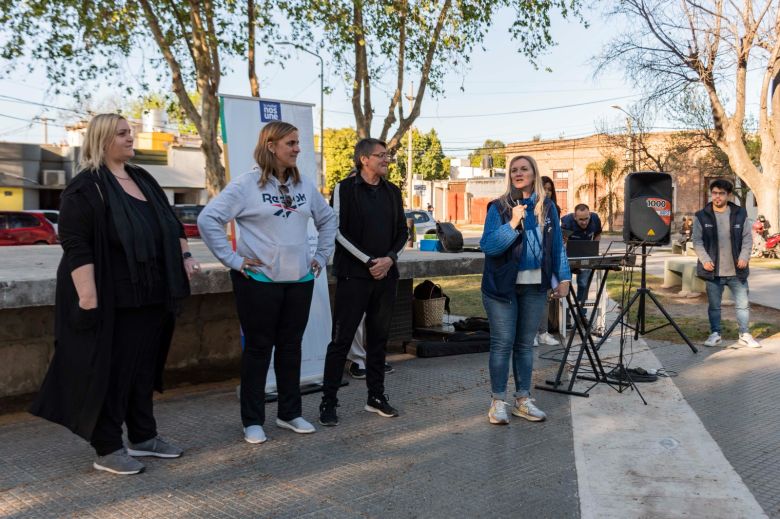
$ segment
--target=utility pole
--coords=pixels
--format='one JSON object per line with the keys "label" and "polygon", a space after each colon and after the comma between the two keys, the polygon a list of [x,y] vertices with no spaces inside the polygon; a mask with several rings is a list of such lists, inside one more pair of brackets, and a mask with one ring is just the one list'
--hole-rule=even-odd
{"label": "utility pole", "polygon": [[[409,203],[408,208],[413,210],[413,179],[412,168],[413,166],[412,151],[413,153],[412,138],[413,129],[411,125],[408,130],[407,159],[407,177],[406,179],[407,183],[408,199]],[[409,102],[409,112],[413,111],[413,103],[416,99],[414,96],[413,82],[410,82],[410,87],[409,94],[405,97]]]}
{"label": "utility pole", "polygon": [[45,117],[41,117],[38,119],[42,122],[44,135],[44,145],[48,145],[48,118],[44,116]]}
{"label": "utility pole", "polygon": [[629,134],[631,154],[632,166],[632,171],[635,172],[637,171],[636,156],[636,151],[635,140],[632,125],[632,121],[630,115],[626,119]]}

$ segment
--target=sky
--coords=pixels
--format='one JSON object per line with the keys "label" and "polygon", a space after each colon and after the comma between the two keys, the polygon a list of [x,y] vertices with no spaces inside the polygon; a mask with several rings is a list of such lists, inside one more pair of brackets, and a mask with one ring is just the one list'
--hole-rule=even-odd
{"label": "sky", "polygon": [[[519,52],[507,32],[513,14],[504,12],[490,28],[482,49],[475,50],[467,67],[447,74],[444,95],[434,98],[427,94],[415,126],[423,132],[435,127],[447,156],[463,157],[487,139],[499,139],[506,143],[529,140],[538,135],[545,139],[591,135],[603,123],[616,128],[625,124],[625,116],[610,105],[620,105],[626,108],[641,99],[641,91],[624,80],[620,70],[612,70],[595,79],[591,59],[607,42],[611,34],[606,21],[593,11],[585,15],[591,27],[586,28],[575,21],[554,20],[553,35],[558,44],[539,60],[541,67],[537,70]],[[73,108],[73,101],[67,97],[47,94],[48,82],[41,71],[32,74],[18,70],[0,81],[0,140],[43,143],[43,127],[36,118],[49,117],[48,142],[64,140],[64,125],[75,121],[73,113],[48,109],[33,103]],[[290,60],[282,67],[278,65],[264,66],[258,69],[261,85],[261,97],[320,104],[319,60],[301,51],[292,51]],[[325,97],[325,128],[355,126],[346,85],[325,61],[326,84],[334,90]],[[234,69],[221,80],[221,94],[250,95],[244,62],[226,63]],[[373,89],[375,111],[379,115],[386,113],[387,97],[381,90],[391,90],[395,78],[389,78],[387,87]],[[141,73],[143,58],[138,56],[124,65],[132,73]],[[95,96],[99,102],[116,96],[103,86]],[[319,125],[319,106],[313,112],[316,132]],[[378,132],[382,118],[375,117],[374,134]]]}

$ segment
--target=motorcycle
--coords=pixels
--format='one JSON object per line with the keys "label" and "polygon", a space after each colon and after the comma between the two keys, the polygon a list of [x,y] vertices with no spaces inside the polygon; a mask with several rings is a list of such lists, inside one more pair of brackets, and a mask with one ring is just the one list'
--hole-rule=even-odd
{"label": "motorcycle", "polygon": [[759,236],[759,237],[754,236],[754,242],[751,253],[751,257],[780,258],[780,232],[764,238]]}

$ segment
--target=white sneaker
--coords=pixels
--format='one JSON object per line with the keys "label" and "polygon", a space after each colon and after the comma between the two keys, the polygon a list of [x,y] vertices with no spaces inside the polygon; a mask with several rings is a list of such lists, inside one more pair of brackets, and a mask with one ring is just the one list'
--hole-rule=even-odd
{"label": "white sneaker", "polygon": [[526,419],[530,421],[544,421],[546,418],[546,414],[535,406],[534,399],[526,397],[516,398],[515,405],[512,410],[512,414]]}
{"label": "white sneaker", "polygon": [[509,418],[507,412],[508,404],[502,400],[494,399],[492,403],[488,414],[490,423],[493,424],[509,424]]}
{"label": "white sneaker", "polygon": [[708,347],[713,347],[719,345],[722,341],[720,333],[716,332],[714,332],[705,340],[703,344]]}
{"label": "white sneaker", "polygon": [[537,335],[535,335],[533,342],[533,346],[539,346],[539,336]]}
{"label": "white sneaker", "polygon": [[739,341],[738,339],[739,344],[744,345],[751,348],[760,348],[761,344],[753,338],[750,333],[746,332],[739,335]]}
{"label": "white sneaker", "polygon": [[559,341],[548,332],[546,332],[538,335],[538,341],[540,344],[552,346],[559,345]]}
{"label": "white sneaker", "polygon": [[297,433],[302,434],[307,434],[314,433],[316,430],[314,426],[310,423],[301,417],[297,417],[289,421],[285,421],[278,418],[276,420],[276,425],[279,427],[289,429]]}
{"label": "white sneaker", "polygon": [[258,425],[253,425],[244,428],[244,438],[248,443],[257,444],[265,442],[267,439],[262,426]]}

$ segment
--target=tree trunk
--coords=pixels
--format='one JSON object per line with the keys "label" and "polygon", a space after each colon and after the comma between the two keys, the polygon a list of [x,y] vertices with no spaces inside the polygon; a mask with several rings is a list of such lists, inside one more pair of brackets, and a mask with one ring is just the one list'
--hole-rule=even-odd
{"label": "tree trunk", "polygon": [[248,0],[247,5],[248,44],[248,50],[247,54],[248,60],[248,72],[251,94],[254,97],[260,97],[259,82],[256,74],[255,63],[255,5],[254,0]]}
{"label": "tree trunk", "polygon": [[217,95],[205,91],[202,95],[202,127],[198,128],[201,139],[201,148],[206,159],[206,188],[210,199],[215,196],[226,186],[225,169],[221,161],[222,150],[219,143],[219,103]]}
{"label": "tree trunk", "polygon": [[778,203],[780,203],[780,197],[778,197],[778,183],[770,178],[761,178],[761,184],[756,189],[752,189],[758,205],[758,214],[763,214],[773,229],[777,229],[778,213]]}

